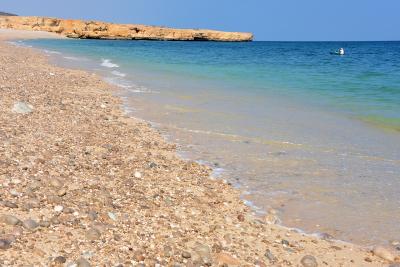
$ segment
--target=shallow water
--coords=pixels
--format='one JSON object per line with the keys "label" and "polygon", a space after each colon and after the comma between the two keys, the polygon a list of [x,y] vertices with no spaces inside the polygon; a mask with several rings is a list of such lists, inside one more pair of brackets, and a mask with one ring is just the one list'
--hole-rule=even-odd
{"label": "shallow water", "polygon": [[[276,209],[284,225],[299,228],[309,232],[327,232],[339,239],[364,244],[382,243],[394,239],[400,239],[400,201],[399,196],[400,186],[400,42],[352,42],[342,43],[328,42],[300,43],[260,42],[236,44],[225,43],[68,40],[32,40],[23,43],[44,49],[60,64],[99,72],[108,81],[122,86],[125,103],[133,115],[151,121],[171,139],[179,144],[181,153],[187,157],[207,163],[214,167],[221,177],[226,179],[245,190],[244,197],[253,203],[260,213],[271,208]],[[344,57],[332,56],[328,52],[343,46],[348,52]]]}

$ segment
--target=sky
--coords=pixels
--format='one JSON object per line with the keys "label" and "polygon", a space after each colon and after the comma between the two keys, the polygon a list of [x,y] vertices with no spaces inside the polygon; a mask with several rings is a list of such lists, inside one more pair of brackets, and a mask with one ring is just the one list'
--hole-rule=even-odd
{"label": "sky", "polygon": [[184,28],[206,28],[230,31],[242,31],[254,33],[256,40],[279,41],[329,41],[357,40],[361,41],[376,40],[400,40],[400,0],[112,0],[70,0],[66,1],[44,0],[35,1],[29,0],[0,0],[0,11],[10,12],[26,16],[44,16],[109,21],[117,23],[134,23]]}

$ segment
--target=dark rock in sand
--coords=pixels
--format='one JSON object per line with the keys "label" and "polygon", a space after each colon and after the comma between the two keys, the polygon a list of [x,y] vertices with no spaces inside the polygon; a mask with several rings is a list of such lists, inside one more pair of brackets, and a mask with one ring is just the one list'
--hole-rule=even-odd
{"label": "dark rock in sand", "polygon": [[30,230],[35,230],[38,226],[39,228],[39,224],[35,221],[31,219],[30,219],[23,221],[23,223],[22,224],[25,229]]}
{"label": "dark rock in sand", "polygon": [[54,260],[55,263],[58,264],[62,264],[66,262],[66,258],[63,256],[57,256]]}
{"label": "dark rock in sand", "polygon": [[265,253],[265,257],[272,263],[276,262],[277,259],[268,248]]}
{"label": "dark rock in sand", "polygon": [[2,250],[9,249],[11,246],[11,242],[9,240],[1,239],[0,240],[0,249]]}
{"label": "dark rock in sand", "polygon": [[4,201],[3,204],[4,206],[10,208],[15,209],[13,208],[18,208],[18,205],[12,202],[8,201]]}

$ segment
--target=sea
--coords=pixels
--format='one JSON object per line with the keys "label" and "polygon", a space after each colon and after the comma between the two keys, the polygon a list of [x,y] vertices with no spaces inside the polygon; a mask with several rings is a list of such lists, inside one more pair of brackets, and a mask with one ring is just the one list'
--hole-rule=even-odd
{"label": "sea", "polygon": [[[125,111],[130,115],[148,121],[170,141],[178,144],[178,151],[182,157],[209,165],[213,168],[215,178],[225,180],[241,190],[243,199],[260,217],[273,210],[283,226],[298,229],[309,234],[329,234],[336,239],[363,245],[384,244],[400,238],[400,42],[254,42],[240,43],[206,42],[117,41],[107,40],[18,40],[19,45],[32,46],[45,52],[52,62],[64,67],[88,70],[102,76],[104,80],[121,88],[119,95],[123,100]],[[343,57],[329,53],[343,47],[347,52]]]}

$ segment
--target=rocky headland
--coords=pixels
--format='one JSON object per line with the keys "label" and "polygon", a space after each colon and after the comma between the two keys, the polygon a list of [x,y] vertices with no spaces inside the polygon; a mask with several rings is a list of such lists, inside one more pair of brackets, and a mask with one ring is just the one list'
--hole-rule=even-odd
{"label": "rocky headland", "polygon": [[134,40],[153,40],[176,41],[214,41],[239,42],[252,41],[253,37],[252,33],[228,32],[198,29],[176,29],[172,28],[151,26],[132,24],[118,24],[95,21],[71,20],[42,17],[0,16],[0,28],[7,29],[54,32],[70,38],[97,39],[111,39]]}

